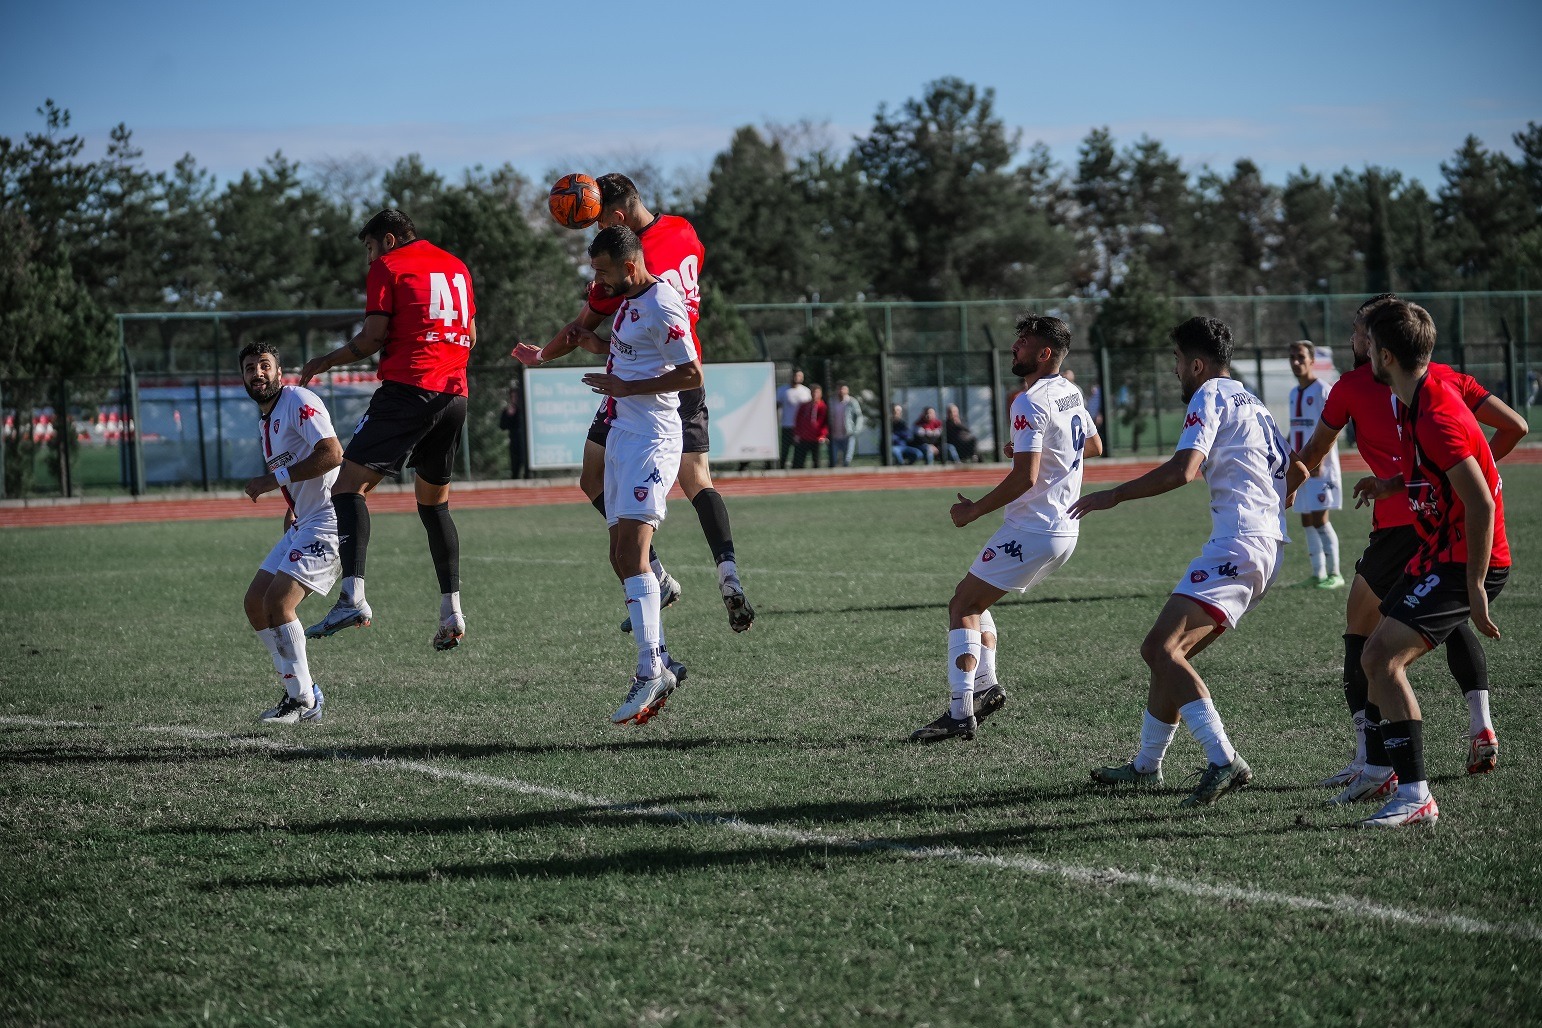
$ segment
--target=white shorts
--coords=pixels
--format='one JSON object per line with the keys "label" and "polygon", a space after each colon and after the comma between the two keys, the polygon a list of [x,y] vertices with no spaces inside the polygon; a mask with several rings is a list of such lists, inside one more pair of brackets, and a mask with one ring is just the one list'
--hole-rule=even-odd
{"label": "white shorts", "polygon": [[1342,488],[1338,482],[1324,478],[1308,478],[1297,491],[1292,509],[1299,514],[1304,514],[1341,509],[1342,505]]}
{"label": "white shorts", "polygon": [[312,592],[324,595],[329,593],[337,583],[341,573],[338,549],[339,539],[336,522],[328,510],[328,517],[296,525],[285,533],[260,565],[260,570],[275,575],[284,572]]}
{"label": "white shorts", "polygon": [[1200,556],[1193,561],[1173,592],[1197,601],[1223,628],[1234,628],[1242,616],[1255,607],[1275,581],[1281,568],[1285,542],[1260,536],[1240,536],[1226,539],[1211,539],[1205,546]]}
{"label": "white shorts", "polygon": [[1015,526],[1005,524],[989,540],[971,567],[970,572],[973,576],[1001,590],[1022,593],[1042,581],[1068,561],[1078,540],[1076,535],[1050,535],[1027,531]]}
{"label": "white shorts", "polygon": [[666,515],[666,498],[677,477],[682,451],[682,438],[658,439],[622,430],[612,426],[605,443],[604,499],[608,525],[614,526],[621,519],[644,522],[657,528]]}

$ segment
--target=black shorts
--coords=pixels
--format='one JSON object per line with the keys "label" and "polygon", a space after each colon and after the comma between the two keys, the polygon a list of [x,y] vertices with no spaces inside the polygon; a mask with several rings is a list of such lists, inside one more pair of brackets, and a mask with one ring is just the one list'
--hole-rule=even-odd
{"label": "black shorts", "polygon": [[399,476],[405,466],[411,466],[419,478],[434,485],[446,485],[451,481],[453,465],[467,411],[467,397],[453,393],[433,392],[402,383],[386,381],[377,389],[344,452],[344,459],[383,474]]}
{"label": "black shorts", "polygon": [[[679,412],[682,424],[683,436],[682,453],[707,453],[710,448],[707,405],[705,399],[705,388],[681,391]],[[587,440],[604,447],[610,427],[604,419],[604,406],[600,406],[586,436]]]}
{"label": "black shorts", "polygon": [[1420,541],[1414,525],[1406,525],[1374,530],[1371,534],[1365,551],[1356,563],[1356,573],[1364,579],[1378,599],[1386,599],[1403,577],[1407,566],[1417,551]]}
{"label": "black shorts", "polygon": [[[1380,610],[1384,617],[1404,623],[1422,635],[1432,648],[1439,646],[1470,616],[1471,610],[1466,581],[1467,565],[1459,563],[1441,563],[1433,566],[1426,574],[1418,576],[1404,575],[1382,602]],[[1491,604],[1507,583],[1510,567],[1489,568],[1483,584]]]}

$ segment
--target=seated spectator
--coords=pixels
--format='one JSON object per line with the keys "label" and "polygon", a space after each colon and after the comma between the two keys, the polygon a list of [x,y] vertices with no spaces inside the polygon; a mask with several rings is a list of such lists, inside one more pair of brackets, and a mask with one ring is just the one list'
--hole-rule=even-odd
{"label": "seated spectator", "polygon": [[949,404],[946,409],[946,420],[944,426],[944,438],[952,460],[960,462],[975,462],[979,460],[977,438],[967,424],[962,421],[961,414],[957,405]]}
{"label": "seated spectator", "polygon": [[793,469],[802,469],[810,455],[815,469],[820,468],[820,453],[829,438],[827,405],[823,399],[821,386],[816,384],[810,387],[811,398],[798,408],[793,431],[794,446],[793,455]]}
{"label": "seated spectator", "polygon": [[891,453],[895,464],[913,464],[922,459],[927,464],[932,464],[932,454],[923,448],[912,445],[911,431],[902,406],[896,403],[892,409],[891,432]]}
{"label": "seated spectator", "polygon": [[934,407],[927,406],[916,420],[911,433],[911,444],[928,452],[928,464],[943,454],[943,423],[938,417]]}

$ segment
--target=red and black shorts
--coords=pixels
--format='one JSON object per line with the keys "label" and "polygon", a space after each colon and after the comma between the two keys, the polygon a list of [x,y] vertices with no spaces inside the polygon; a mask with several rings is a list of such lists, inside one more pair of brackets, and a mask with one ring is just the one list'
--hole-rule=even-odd
{"label": "red and black shorts", "polygon": [[[679,415],[682,423],[682,453],[707,453],[710,448],[708,421],[708,410],[705,398],[705,388],[700,388],[680,391]],[[586,436],[587,440],[603,447],[607,439],[610,426],[605,420],[604,413],[605,407],[600,406]]]}
{"label": "red and black shorts", "polygon": [[[1467,583],[1467,564],[1443,563],[1435,565],[1423,575],[1404,575],[1383,600],[1380,610],[1384,617],[1406,624],[1417,632],[1434,648],[1443,643],[1471,614]],[[1484,589],[1491,604],[1508,580],[1510,567],[1490,567],[1484,581]]]}
{"label": "red and black shorts", "polygon": [[1420,543],[1417,531],[1412,524],[1372,530],[1366,550],[1356,563],[1356,573],[1364,579],[1378,599],[1386,599],[1404,576],[1405,570],[1417,551]]}
{"label": "red and black shorts", "polygon": [[387,380],[377,389],[344,452],[344,459],[385,475],[400,475],[405,466],[411,466],[419,478],[434,485],[447,485],[451,480],[454,461],[467,411],[467,397],[452,393],[430,391],[402,383]]}

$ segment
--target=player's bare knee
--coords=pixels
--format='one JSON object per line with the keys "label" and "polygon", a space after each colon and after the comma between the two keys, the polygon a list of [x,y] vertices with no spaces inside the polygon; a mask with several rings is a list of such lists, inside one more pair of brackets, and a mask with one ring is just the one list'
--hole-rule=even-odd
{"label": "player's bare knee", "polygon": [[247,591],[243,599],[244,611],[252,627],[258,631],[270,627],[267,617],[265,603],[265,592],[258,582],[254,581]]}
{"label": "player's bare knee", "polygon": [[1140,648],[1141,657],[1148,667],[1153,670],[1175,664],[1183,655],[1181,637],[1162,632],[1152,631],[1144,639]]}
{"label": "player's bare knee", "polygon": [[579,484],[580,489],[591,502],[603,493],[603,469],[592,471],[586,467],[580,471]]}
{"label": "player's bare knee", "polygon": [[1395,648],[1373,634],[1362,649],[1361,662],[1362,669],[1369,680],[1382,681],[1392,677],[1399,668],[1399,655]]}

